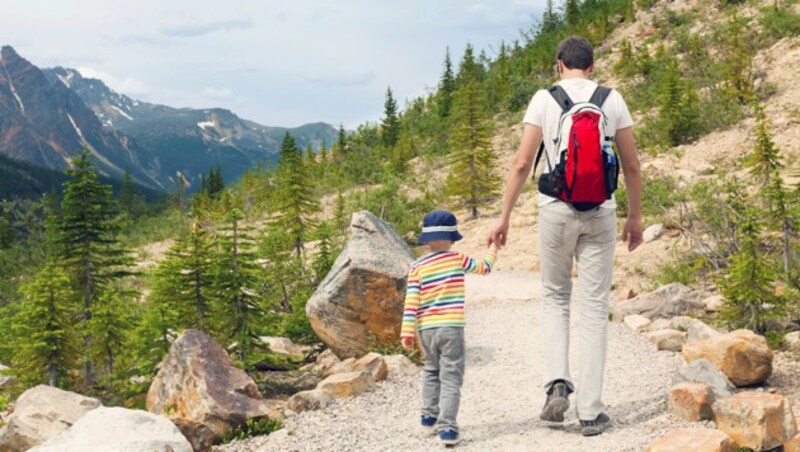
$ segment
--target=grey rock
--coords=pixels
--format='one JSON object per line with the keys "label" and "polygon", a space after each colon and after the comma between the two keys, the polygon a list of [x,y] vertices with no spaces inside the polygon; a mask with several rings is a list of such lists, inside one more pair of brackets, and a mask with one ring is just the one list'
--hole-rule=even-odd
{"label": "grey rock", "polygon": [[683,345],[686,341],[687,333],[676,330],[667,329],[649,332],[645,335],[652,343],[656,345],[658,350],[663,351],[673,351],[677,352],[682,350]]}
{"label": "grey rock", "polygon": [[32,449],[32,452],[102,452],[110,451],[125,452],[158,451],[168,452],[192,452],[192,446],[175,425],[167,419],[141,410],[133,410],[117,407],[104,407],[96,409],[84,416],[70,428],[41,445]]}
{"label": "grey rock", "polygon": [[678,370],[672,380],[672,386],[682,382],[701,383],[710,386],[714,394],[717,399],[732,396],[735,387],[723,373],[714,367],[712,363],[704,359],[698,359]]}
{"label": "grey rock", "polygon": [[651,242],[658,239],[664,232],[664,228],[663,224],[655,224],[646,228],[643,233],[643,239],[645,243]]}
{"label": "grey rock", "polygon": [[295,413],[300,413],[305,411],[323,409],[334,399],[326,392],[315,388],[314,390],[304,391],[298,393],[292,396],[287,403],[287,408]]}
{"label": "grey rock", "polygon": [[23,451],[40,444],[50,439],[71,426],[89,412],[98,408],[102,404],[99,400],[45,385],[40,385],[26,391],[17,399],[13,413],[9,417],[7,426],[0,434],[0,451],[5,452]]}
{"label": "grey rock", "polygon": [[409,247],[391,226],[368,212],[353,213],[350,238],[345,248],[334,263],[331,270],[306,304],[306,312],[312,327],[319,337],[339,358],[360,357],[367,353],[369,334],[374,335],[378,342],[385,345],[394,343],[399,336],[408,270],[414,258]]}
{"label": "grey rock", "polygon": [[616,304],[612,311],[612,320],[619,321],[629,315],[638,314],[653,320],[660,318],[669,318],[694,312],[706,308],[697,293],[684,285],[679,283],[674,283],[662,287],[653,292],[641,295],[630,300]]}
{"label": "grey rock", "polygon": [[700,320],[695,320],[690,323],[687,330],[688,334],[687,342],[691,343],[708,339],[722,335],[723,334],[706,324]]}

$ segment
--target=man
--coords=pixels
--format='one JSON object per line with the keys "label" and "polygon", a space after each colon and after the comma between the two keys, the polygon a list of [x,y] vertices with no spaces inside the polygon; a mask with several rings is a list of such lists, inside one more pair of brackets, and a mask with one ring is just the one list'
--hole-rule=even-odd
{"label": "man", "polygon": [[[573,259],[577,261],[580,311],[580,349],[576,411],[585,436],[599,435],[610,422],[601,400],[607,344],[608,309],[616,239],[616,206],[613,198],[590,210],[580,211],[570,204],[539,193],[540,270],[543,286],[542,336],[545,341],[545,386],[547,397],[540,419],[551,422],[563,422],[565,413],[569,406],[569,395],[577,389],[570,375],[568,358],[569,325]],[[533,98],[525,115],[523,138],[507,178],[501,217],[488,235],[487,243],[506,244],[511,213],[525,182],[530,174],[539,145],[544,140],[546,157],[552,162],[557,162],[557,151],[554,141],[559,132],[559,124],[562,108],[548,90],[540,90]],[[641,176],[632,127],[633,121],[626,105],[619,93],[613,89],[600,107],[607,119],[606,132],[614,136],[622,166],[628,197],[629,212],[621,237],[627,243],[630,252],[642,243],[641,202]],[[574,103],[589,101],[598,85],[590,80],[594,62],[593,47],[586,39],[573,36],[562,41],[558,46],[557,59],[558,83]],[[545,163],[542,172],[550,171]]]}

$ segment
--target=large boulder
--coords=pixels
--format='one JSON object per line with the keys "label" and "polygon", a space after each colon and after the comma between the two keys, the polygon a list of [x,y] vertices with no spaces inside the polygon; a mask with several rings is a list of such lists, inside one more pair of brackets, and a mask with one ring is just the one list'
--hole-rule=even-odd
{"label": "large boulder", "polygon": [[9,418],[6,427],[0,431],[0,451],[5,452],[23,451],[46,441],[70,427],[89,412],[101,406],[101,402],[96,399],[48,386],[40,385],[26,391],[17,398],[14,410]]}
{"label": "large boulder", "polygon": [[772,367],[773,353],[770,349],[765,338],[747,330],[738,330],[709,339],[685,344],[683,348],[683,358],[690,363],[698,359],[706,359],[726,375],[731,382],[740,387],[759,383],[766,380],[772,374]]}
{"label": "large boulder", "polygon": [[167,419],[141,410],[133,410],[117,407],[102,407],[94,410],[81,418],[72,427],[39,446],[31,449],[31,452],[135,452],[148,451],[171,452],[192,452],[192,446],[175,425]]}
{"label": "large boulder", "polygon": [[709,386],[698,383],[679,383],[671,388],[668,403],[669,411],[681,419],[691,422],[697,422],[713,419],[713,413],[712,406],[714,402],[714,396],[713,391]]}
{"label": "large boulder", "polygon": [[729,436],[720,430],[705,428],[683,428],[668,432],[646,448],[646,452],[684,452],[688,451],[701,452],[736,452],[736,446]]}
{"label": "large boulder", "polygon": [[789,404],[782,395],[751,391],[743,392],[717,402],[714,406],[715,421],[719,429],[728,434],[736,443],[740,447],[758,450],[771,450],[791,440],[797,433],[796,422]]}
{"label": "large boulder", "polygon": [[359,395],[374,388],[374,381],[372,375],[368,372],[351,372],[333,375],[320,382],[317,388],[326,393],[333,398],[345,398]]}
{"label": "large boulder", "polygon": [[180,418],[181,431],[194,444],[202,441],[196,438],[207,437],[210,430],[216,439],[221,437],[250,418],[269,416],[269,411],[254,381],[244,372],[234,366],[230,357],[208,334],[195,330],[186,330],[173,344],[169,353],[160,364],[160,369],[151,386],[147,396],[147,408],[150,412],[166,416],[172,419]]}
{"label": "large boulder", "polygon": [[392,227],[365,210],[352,215],[350,240],[306,305],[306,312],[311,325],[319,337],[339,358],[360,357],[367,353],[369,336],[374,335],[378,342],[385,345],[395,343],[399,338],[407,274],[414,257],[410,249]]}
{"label": "large boulder", "polygon": [[694,361],[678,370],[674,376],[672,381],[673,385],[685,382],[694,383],[700,383],[709,386],[712,390],[716,398],[723,398],[732,395],[735,387],[725,375],[716,368],[708,360],[702,359]]}
{"label": "large boulder", "polygon": [[668,318],[697,311],[702,311],[705,307],[697,293],[680,283],[672,283],[657,290],[617,304],[612,308],[612,320],[620,321],[629,315],[639,314],[651,320],[659,318]]}

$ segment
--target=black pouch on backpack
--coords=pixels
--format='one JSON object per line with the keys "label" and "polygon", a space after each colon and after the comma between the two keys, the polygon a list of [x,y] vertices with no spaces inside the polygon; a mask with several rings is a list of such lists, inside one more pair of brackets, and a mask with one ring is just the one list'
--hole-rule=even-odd
{"label": "black pouch on backpack", "polygon": [[566,184],[565,180],[563,163],[559,163],[554,167],[552,172],[541,174],[538,180],[538,189],[540,193],[556,198],[560,198],[561,194],[564,192]]}

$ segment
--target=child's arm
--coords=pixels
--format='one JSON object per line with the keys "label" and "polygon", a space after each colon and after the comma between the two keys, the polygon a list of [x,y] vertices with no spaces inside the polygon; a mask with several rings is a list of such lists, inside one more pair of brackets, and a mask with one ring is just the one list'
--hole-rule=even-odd
{"label": "child's arm", "polygon": [[478,261],[466,255],[462,255],[462,267],[466,273],[475,273],[483,275],[491,273],[497,258],[497,249],[496,244],[493,243],[489,248],[489,252],[483,260]]}
{"label": "child's arm", "polygon": [[416,330],[416,316],[420,301],[419,292],[420,294],[420,285],[418,271],[413,267],[408,275],[401,330],[401,341],[404,349],[409,350],[413,348]]}

